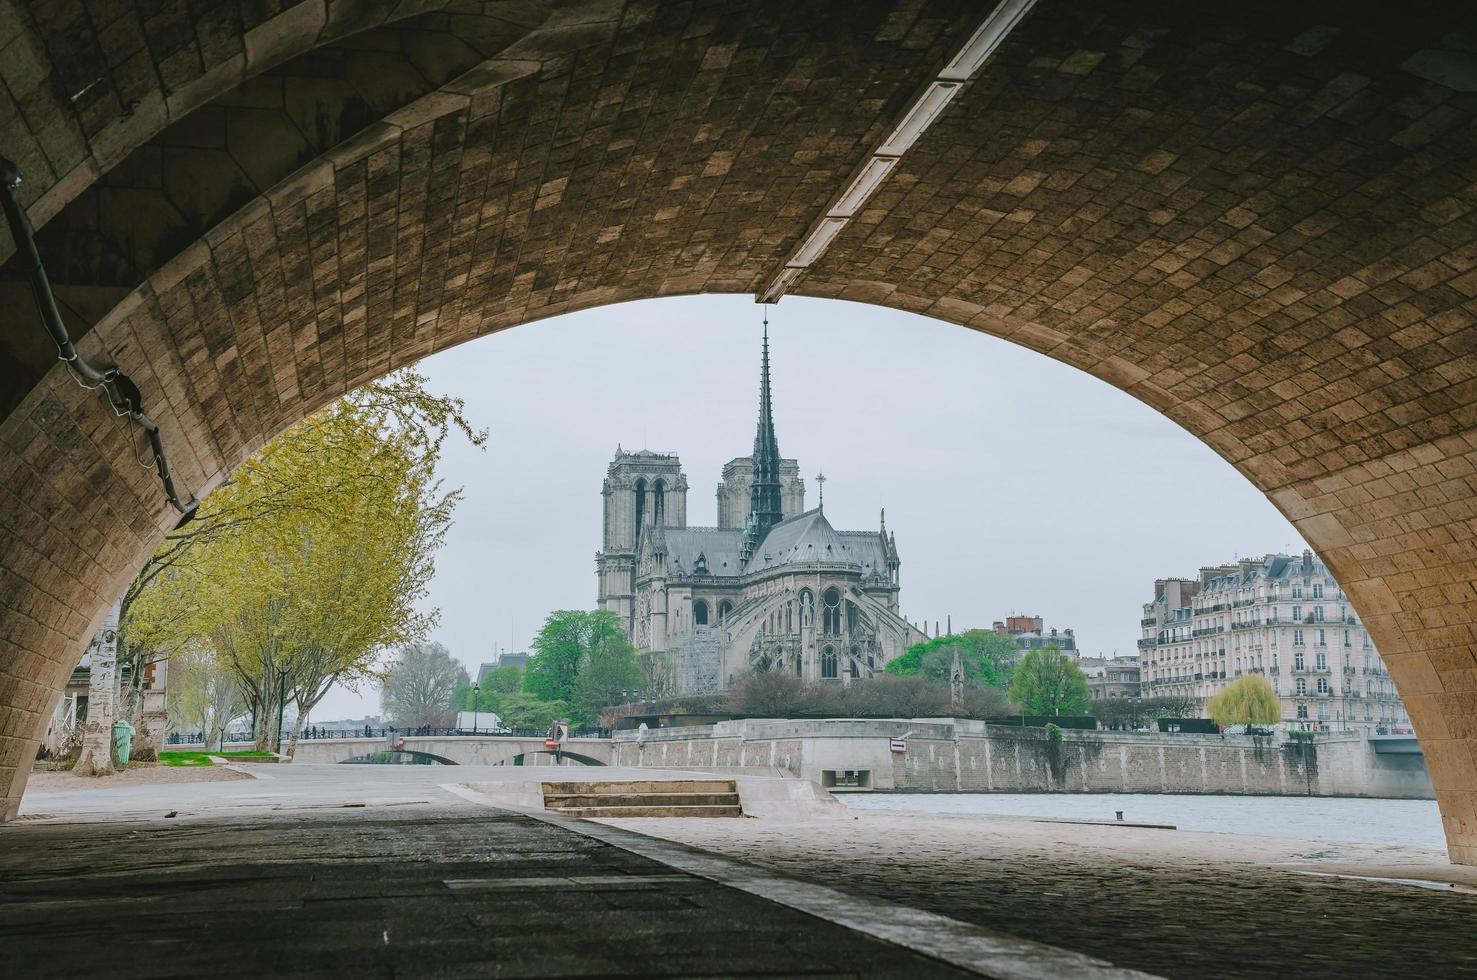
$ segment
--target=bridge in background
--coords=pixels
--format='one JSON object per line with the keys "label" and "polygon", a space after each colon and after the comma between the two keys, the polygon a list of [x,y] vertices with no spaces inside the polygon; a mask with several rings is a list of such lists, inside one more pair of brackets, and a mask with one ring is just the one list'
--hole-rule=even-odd
{"label": "bridge in background", "polygon": [[[543,737],[511,736],[409,736],[395,742],[401,751],[426,755],[457,765],[555,765],[553,754],[546,748]],[[294,753],[294,761],[300,763],[336,764],[391,749],[391,743],[384,737],[359,737],[355,738],[302,740]],[[571,738],[565,744],[563,756],[573,764],[605,766],[611,763],[611,741],[598,738]]]}

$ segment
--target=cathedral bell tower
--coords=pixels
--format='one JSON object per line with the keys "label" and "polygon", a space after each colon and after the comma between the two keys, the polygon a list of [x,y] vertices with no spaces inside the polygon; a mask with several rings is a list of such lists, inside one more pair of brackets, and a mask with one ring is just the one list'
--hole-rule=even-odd
{"label": "cathedral bell tower", "polygon": [[618,448],[602,487],[604,526],[602,548],[596,555],[598,608],[617,612],[626,628],[628,640],[635,634],[635,584],[638,556],[642,539],[661,527],[686,528],[686,497],[688,482],[677,456],[644,450],[631,452]]}

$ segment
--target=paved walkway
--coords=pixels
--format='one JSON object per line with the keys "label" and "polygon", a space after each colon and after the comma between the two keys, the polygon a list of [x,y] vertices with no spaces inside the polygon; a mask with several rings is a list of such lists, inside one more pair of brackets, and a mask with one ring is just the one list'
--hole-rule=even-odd
{"label": "paved walkway", "polygon": [[0,942],[7,975],[18,978],[97,976],[203,977],[236,976],[470,977],[787,975],[951,977],[967,974],[905,950],[520,815],[455,804],[368,808],[357,816],[345,812],[206,819],[185,822],[33,824],[7,828],[0,840]]}
{"label": "paved walkway", "polygon": [[[254,770],[265,778],[196,784],[83,786],[26,796],[20,821],[0,828],[0,977],[258,976],[449,977],[643,976],[1064,977],[1121,976],[1100,961],[1174,978],[1303,977],[1477,977],[1477,894],[1304,874],[1369,870],[1371,857],[1391,862],[1390,876],[1417,876],[1397,849],[1322,848],[1236,836],[1034,823],[1017,819],[912,816],[800,819],[567,822],[480,805],[464,785],[546,777],[549,771],[463,767],[286,766]],[[695,844],[700,850],[632,833],[633,829]]]}
{"label": "paved walkway", "polygon": [[[874,901],[866,908],[822,888],[793,885],[751,869],[696,867],[680,855],[640,854],[621,844],[622,833],[588,823],[581,834],[530,816],[471,803],[440,783],[524,775],[432,767],[290,767],[262,770],[260,780],[146,787],[86,788],[27,796],[21,821],[0,826],[0,959],[6,977],[371,977],[789,977],[1122,976],[1071,953],[995,939],[968,925]],[[879,940],[857,917],[880,913],[903,942]],[[977,962],[959,957],[968,948],[988,950]],[[929,956],[930,942],[949,948]]]}

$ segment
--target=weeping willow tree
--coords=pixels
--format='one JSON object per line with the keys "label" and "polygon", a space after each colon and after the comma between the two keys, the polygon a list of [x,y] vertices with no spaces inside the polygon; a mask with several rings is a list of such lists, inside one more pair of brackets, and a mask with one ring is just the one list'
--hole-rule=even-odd
{"label": "weeping willow tree", "polygon": [[1275,725],[1281,720],[1281,707],[1279,698],[1270,683],[1262,675],[1250,674],[1234,680],[1208,702],[1207,708],[1211,718],[1219,725],[1225,727],[1240,725]]}

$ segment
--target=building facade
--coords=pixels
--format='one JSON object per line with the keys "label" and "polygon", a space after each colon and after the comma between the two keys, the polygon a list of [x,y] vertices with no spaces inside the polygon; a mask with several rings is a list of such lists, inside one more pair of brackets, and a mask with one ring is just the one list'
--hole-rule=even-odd
{"label": "building facade", "polygon": [[1321,560],[1307,550],[1300,556],[1278,554],[1200,569],[1199,578],[1156,580],[1154,600],[1143,605],[1141,655],[1144,696],[1183,695],[1207,701],[1237,677],[1250,674],[1265,676],[1279,694],[1284,722],[1294,727],[1315,730],[1358,728],[1391,731],[1409,728],[1409,718],[1379,654],[1345,594]]}
{"label": "building facade", "polygon": [[1091,698],[1095,701],[1122,698],[1135,698],[1141,696],[1141,676],[1139,659],[1135,656],[1097,657],[1082,656],[1078,660],[1078,665],[1084,673]]}
{"label": "building facade", "polygon": [[677,693],[704,693],[720,690],[736,677],[753,670],[783,670],[805,679],[843,683],[873,675],[925,636],[899,615],[900,563],[894,534],[887,532],[884,513],[875,531],[846,531],[833,529],[820,506],[806,511],[798,461],[780,457],[772,412],[769,351],[766,331],[761,360],[759,420],[752,454],[725,464],[717,493],[718,527],[697,527],[687,524],[687,479],[677,455],[618,449],[604,479],[604,543],[596,558],[598,607],[617,613],[637,649],[666,653]]}
{"label": "building facade", "polygon": [[1045,629],[1043,616],[1010,615],[1004,621],[995,621],[992,626],[995,633],[1012,637],[1022,654],[1031,650],[1052,646],[1074,658],[1079,655],[1073,629]]}

